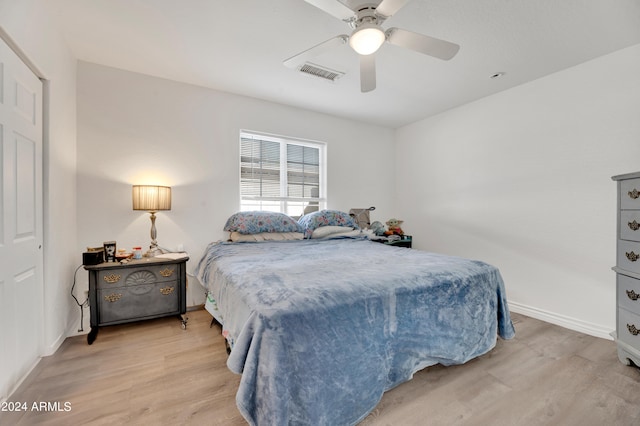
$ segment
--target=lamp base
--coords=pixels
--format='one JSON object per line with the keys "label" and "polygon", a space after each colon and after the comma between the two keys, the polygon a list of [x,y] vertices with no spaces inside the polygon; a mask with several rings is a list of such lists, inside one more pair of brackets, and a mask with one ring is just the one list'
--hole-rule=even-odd
{"label": "lamp base", "polygon": [[148,251],[142,256],[147,257],[154,257],[158,255],[166,253],[165,252],[165,251],[157,247],[150,247]]}
{"label": "lamp base", "polygon": [[156,216],[154,211],[150,211],[151,226],[152,224],[150,233],[151,239],[151,243],[148,251],[144,255],[144,257],[153,257],[166,252],[157,246],[157,242],[156,237],[157,237],[157,233],[155,225]]}

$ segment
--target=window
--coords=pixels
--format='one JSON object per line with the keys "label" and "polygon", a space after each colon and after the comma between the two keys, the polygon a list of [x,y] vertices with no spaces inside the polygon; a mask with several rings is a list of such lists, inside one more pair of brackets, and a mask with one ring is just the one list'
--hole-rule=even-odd
{"label": "window", "polygon": [[259,210],[281,212],[295,217],[313,211],[325,208],[325,176],[326,172],[325,159],[325,144],[254,133],[240,132],[240,177],[241,211]]}

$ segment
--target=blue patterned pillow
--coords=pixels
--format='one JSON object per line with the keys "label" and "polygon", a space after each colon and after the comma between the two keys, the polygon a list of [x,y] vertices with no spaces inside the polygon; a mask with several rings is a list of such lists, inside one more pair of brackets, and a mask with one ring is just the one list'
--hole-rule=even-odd
{"label": "blue patterned pillow", "polygon": [[310,238],[314,230],[323,226],[340,226],[353,227],[353,229],[359,229],[359,227],[353,218],[347,213],[335,210],[321,210],[302,216],[298,222],[304,230],[305,238]]}
{"label": "blue patterned pillow", "polygon": [[251,211],[249,212],[239,212],[231,216],[227,221],[224,228],[225,231],[236,232],[243,234],[255,234],[269,232],[303,232],[302,227],[292,218],[282,213],[259,211]]}

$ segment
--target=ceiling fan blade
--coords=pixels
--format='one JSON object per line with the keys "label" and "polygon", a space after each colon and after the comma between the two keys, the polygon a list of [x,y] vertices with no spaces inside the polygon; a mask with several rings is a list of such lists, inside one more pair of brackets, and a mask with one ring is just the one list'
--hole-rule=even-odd
{"label": "ceiling fan blade", "polygon": [[355,12],[343,4],[336,0],[304,0],[308,3],[337,18],[344,21],[348,21],[354,17]]}
{"label": "ceiling fan blade", "polygon": [[376,87],[376,80],[375,57],[374,53],[369,55],[360,55],[360,72],[361,88],[361,92],[365,93],[374,90]]}
{"label": "ceiling fan blade", "polygon": [[284,65],[290,68],[296,68],[306,62],[310,59],[347,43],[349,38],[347,35],[340,35],[321,43],[296,55],[283,61]]}
{"label": "ceiling fan blade", "polygon": [[413,32],[397,28],[389,28],[386,32],[387,40],[392,44],[410,49],[415,51],[421,53],[441,59],[448,60],[452,58],[456,55],[460,48],[457,44]]}
{"label": "ceiling fan blade", "polygon": [[386,18],[388,18],[392,16],[406,4],[411,0],[383,0],[376,8],[376,12]]}

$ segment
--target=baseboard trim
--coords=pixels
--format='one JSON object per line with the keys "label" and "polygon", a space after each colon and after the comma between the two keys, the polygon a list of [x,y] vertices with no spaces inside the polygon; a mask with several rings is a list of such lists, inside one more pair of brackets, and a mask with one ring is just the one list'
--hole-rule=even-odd
{"label": "baseboard trim", "polygon": [[40,362],[42,357],[38,356],[28,370],[26,372],[9,390],[8,394],[6,398],[0,398],[0,402],[4,403],[10,399],[12,395],[22,384],[30,375]]}
{"label": "baseboard trim", "polygon": [[608,340],[613,340],[611,333],[613,329],[596,324],[591,323],[574,318],[551,312],[525,305],[512,301],[508,301],[509,307],[512,312],[518,313],[553,324],[569,329],[600,338]]}
{"label": "baseboard trim", "polygon": [[45,346],[43,355],[41,356],[50,356],[54,354],[59,348],[67,337],[65,334],[60,334],[52,343]]}

